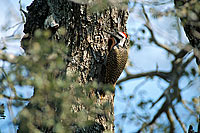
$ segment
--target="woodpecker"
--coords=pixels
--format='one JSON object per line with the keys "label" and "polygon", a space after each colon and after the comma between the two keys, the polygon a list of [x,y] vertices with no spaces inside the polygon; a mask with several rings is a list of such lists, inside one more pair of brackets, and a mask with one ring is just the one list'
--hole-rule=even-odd
{"label": "woodpecker", "polygon": [[108,53],[106,58],[105,67],[105,77],[104,82],[105,84],[109,84],[115,87],[117,80],[121,74],[123,70],[125,67],[128,57],[127,47],[126,45],[127,35],[123,32],[117,32],[116,36],[114,33],[106,32],[107,33],[111,35],[111,36],[108,40]]}

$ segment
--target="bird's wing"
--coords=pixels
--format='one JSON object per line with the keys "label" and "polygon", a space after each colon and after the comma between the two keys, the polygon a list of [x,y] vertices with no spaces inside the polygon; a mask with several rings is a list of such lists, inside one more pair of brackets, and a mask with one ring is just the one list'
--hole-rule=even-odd
{"label": "bird's wing", "polygon": [[107,84],[113,84],[111,85],[115,86],[117,80],[121,74],[126,64],[128,57],[128,53],[126,49],[122,48],[113,48],[109,53],[107,57],[106,67],[106,71],[105,82]]}

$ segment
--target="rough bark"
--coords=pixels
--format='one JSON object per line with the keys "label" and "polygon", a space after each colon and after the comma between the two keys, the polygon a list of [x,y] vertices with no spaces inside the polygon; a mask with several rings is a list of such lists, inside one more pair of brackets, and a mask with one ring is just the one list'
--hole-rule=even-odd
{"label": "rough bark", "polygon": [[[92,12],[88,10],[88,6],[85,4],[79,4],[72,2],[64,0],[34,0],[32,4],[27,7],[28,13],[26,17],[26,23],[24,27],[24,33],[28,36],[28,40],[33,37],[35,29],[50,29],[52,32],[52,38],[58,41],[64,41],[69,50],[68,57],[70,60],[66,59],[66,69],[62,70],[68,75],[75,72],[79,72],[78,80],[81,84],[85,84],[94,80],[101,81],[102,75],[101,71],[107,51],[107,42],[109,35],[103,31],[122,31],[126,32],[126,22],[128,18],[128,14],[127,10],[122,10],[118,8],[114,7],[110,7],[102,11],[96,12]],[[79,132],[94,132],[113,131],[113,124],[109,125],[106,123],[107,119],[104,115],[99,114],[95,121],[96,123],[92,126],[85,128],[78,128],[74,131]],[[102,104],[102,102],[108,102],[110,105],[113,105],[114,99],[113,94],[107,94],[101,101],[96,104]],[[60,28],[65,28],[65,35],[60,34]],[[114,114],[113,106],[109,115],[113,116]],[[23,45],[23,38],[22,40],[22,47],[26,50],[28,46]]]}
{"label": "rough bark", "polygon": [[200,46],[200,28],[199,23],[200,17],[199,15],[200,11],[199,7],[200,5],[199,0],[174,0],[175,7],[176,9],[177,15],[181,20],[181,22],[183,26],[184,30],[189,41],[194,50],[194,53],[196,57],[196,62],[199,66],[200,64],[200,52],[199,54]]}

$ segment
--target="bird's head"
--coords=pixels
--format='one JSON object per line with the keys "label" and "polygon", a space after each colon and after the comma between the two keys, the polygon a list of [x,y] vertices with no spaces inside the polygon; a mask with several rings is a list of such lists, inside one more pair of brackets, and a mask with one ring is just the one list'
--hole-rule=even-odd
{"label": "bird's head", "polygon": [[126,47],[125,44],[125,43],[127,39],[127,35],[123,32],[120,31],[120,32],[113,33],[105,31],[107,33],[111,35],[111,38],[109,38],[108,43],[108,50],[110,51],[112,48],[113,47],[115,46]]}
{"label": "bird's head", "polygon": [[120,47],[125,47],[125,43],[127,39],[127,35],[123,32],[117,32],[118,36],[116,36],[118,39],[117,45],[122,46]]}

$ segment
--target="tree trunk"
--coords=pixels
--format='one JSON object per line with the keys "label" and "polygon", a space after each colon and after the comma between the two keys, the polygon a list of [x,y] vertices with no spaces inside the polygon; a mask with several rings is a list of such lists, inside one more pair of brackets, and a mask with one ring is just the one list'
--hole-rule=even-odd
{"label": "tree trunk", "polygon": [[[69,51],[67,56],[71,59],[66,61],[66,70],[62,70],[68,75],[72,73],[78,72],[78,79],[79,83],[83,85],[96,80],[101,81],[102,76],[101,69],[105,59],[107,52],[107,41],[110,36],[103,31],[108,31],[112,32],[117,31],[122,31],[126,32],[126,22],[128,18],[128,11],[117,8],[112,6],[102,11],[93,12],[89,6],[85,4],[80,4],[69,1],[61,0],[34,0],[32,4],[27,7],[28,13],[26,16],[26,23],[24,27],[24,32],[27,36],[28,33],[28,39],[33,38],[35,29],[50,29],[52,33],[52,38],[58,41],[64,41]],[[103,114],[98,114],[96,118],[95,123],[91,126],[83,128],[76,128],[74,132],[93,132],[114,131],[113,124],[107,123],[108,119]],[[103,100],[96,101],[98,102],[96,103],[103,106],[103,102],[107,102],[111,105],[114,105],[114,99],[113,94],[106,94]],[[114,111],[113,106],[110,106],[111,109],[109,117],[114,117]],[[60,34],[60,29],[65,28],[65,34]],[[27,46],[23,45],[23,38],[22,40],[22,46],[26,51]],[[22,127],[23,121],[21,121],[19,129]],[[46,130],[40,130],[44,132],[48,130]]]}

